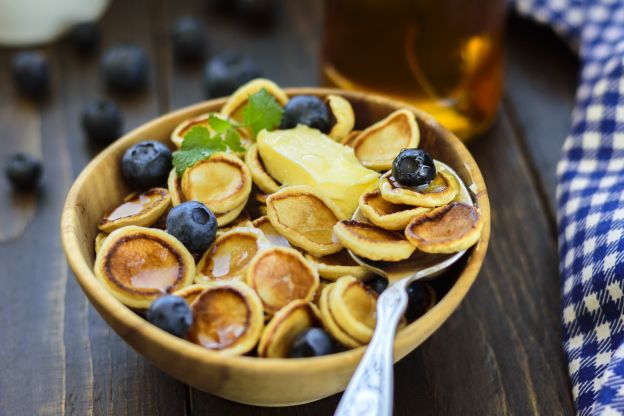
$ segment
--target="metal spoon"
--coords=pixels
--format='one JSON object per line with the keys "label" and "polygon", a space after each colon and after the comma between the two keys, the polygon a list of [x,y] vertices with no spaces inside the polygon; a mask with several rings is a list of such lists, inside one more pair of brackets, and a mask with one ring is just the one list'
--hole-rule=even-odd
{"label": "metal spoon", "polygon": [[[392,416],[393,388],[393,346],[397,326],[405,311],[408,301],[406,290],[407,285],[416,280],[435,277],[447,269],[465,254],[465,250],[451,254],[436,254],[418,253],[407,260],[399,262],[377,262],[362,258],[349,251],[350,254],[357,263],[374,273],[387,278],[390,285],[380,296],[377,302],[375,331],[364,355],[343,395],[334,416],[358,415],[385,416]],[[475,204],[468,189],[456,172],[447,165],[436,160],[436,167],[452,173],[458,180],[462,192],[458,199],[464,203]],[[365,221],[358,208],[351,219]]]}

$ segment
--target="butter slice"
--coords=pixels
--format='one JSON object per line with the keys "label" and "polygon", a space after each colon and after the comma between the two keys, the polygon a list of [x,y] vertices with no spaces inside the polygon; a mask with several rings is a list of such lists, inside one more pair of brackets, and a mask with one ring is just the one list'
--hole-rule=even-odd
{"label": "butter slice", "polygon": [[299,125],[295,128],[286,130],[278,130],[271,132],[264,130],[258,134],[257,139],[258,150],[264,165],[269,174],[278,181],[287,186],[300,185],[309,185],[322,192],[336,203],[346,216],[351,216],[357,207],[360,195],[375,186],[378,179],[378,173],[366,168],[358,161],[354,154],[353,149],[336,142],[321,132],[303,125]]}

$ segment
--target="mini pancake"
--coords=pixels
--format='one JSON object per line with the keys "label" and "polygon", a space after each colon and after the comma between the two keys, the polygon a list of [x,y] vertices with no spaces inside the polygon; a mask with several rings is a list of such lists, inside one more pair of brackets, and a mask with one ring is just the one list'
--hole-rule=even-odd
{"label": "mini pancake", "polygon": [[255,143],[248,148],[245,157],[245,162],[248,168],[254,183],[254,184],[264,192],[270,194],[278,191],[281,186],[275,179],[270,176],[266,170],[258,151],[257,145]]}
{"label": "mini pancake", "polygon": [[108,237],[108,233],[100,232],[96,235],[94,246],[96,255],[99,252],[103,244],[104,240]]}
{"label": "mini pancake", "polygon": [[320,277],[329,280],[334,281],[346,275],[350,275],[360,279],[364,279],[370,275],[369,271],[356,263],[345,249],[333,254],[317,258],[310,255],[306,255],[306,258],[315,266],[319,273]]}
{"label": "mini pancake", "polygon": [[223,280],[234,280],[243,278],[246,270],[254,256],[261,250],[270,246],[269,242],[261,231],[252,227],[237,227],[219,236],[204,254],[197,265],[195,283],[202,283]]}
{"label": "mini pancake", "polygon": [[383,199],[394,204],[402,204],[423,207],[435,207],[444,205],[452,201],[456,196],[460,190],[460,186],[456,177],[451,173],[439,169],[437,174],[433,181],[423,189],[405,187],[396,182],[390,174],[384,175],[379,182],[379,190]]}
{"label": "mini pancake", "polygon": [[174,292],[172,294],[181,297],[190,305],[194,302],[197,297],[205,290],[206,290],[206,286],[201,284],[193,284],[183,288]]}
{"label": "mini pancake", "polygon": [[349,147],[353,147],[354,144],[357,137],[361,132],[360,130],[353,130],[343,138],[340,142],[342,144]]}
{"label": "mini pancake", "polygon": [[393,231],[386,230],[375,225],[351,220],[344,220],[336,224],[333,231],[344,247],[350,250],[357,255],[371,260],[380,261],[399,261],[409,258],[416,248],[402,235]]}
{"label": "mini pancake", "polygon": [[394,159],[403,148],[414,148],[418,146],[420,137],[419,129],[413,113],[405,108],[394,112],[385,118],[362,131],[357,137],[353,145],[354,151],[356,156],[365,167],[376,170],[386,170],[391,168]]}
{"label": "mini pancake", "polygon": [[479,240],[483,226],[483,222],[477,209],[473,206],[463,203],[454,202],[415,217],[408,225],[405,230],[405,235],[410,242],[421,251],[428,253],[455,253],[469,248]]}
{"label": "mini pancake", "polygon": [[229,215],[237,210],[235,210],[229,213],[223,214],[219,217],[217,217],[217,224],[219,225],[219,229],[217,231],[217,237],[223,234],[226,232],[238,227],[246,227],[251,226],[251,218],[248,212],[244,209],[230,222],[223,224],[223,226],[227,225],[227,227],[223,227],[219,223],[219,218],[222,218],[222,222],[226,215]]}
{"label": "mini pancake", "polygon": [[126,305],[133,308],[148,308],[152,301],[163,294],[171,293],[191,284],[195,273],[195,262],[192,256],[184,246],[176,238],[161,230],[135,226],[128,226],[114,231],[107,237],[96,257],[94,268],[95,274],[109,291],[119,300]]}
{"label": "mini pancake", "polygon": [[336,323],[349,335],[354,339],[362,343],[369,343],[375,329],[376,317],[377,294],[366,286],[363,282],[351,276],[345,276],[336,281],[335,286],[329,295],[328,299],[331,310]]}
{"label": "mini pancake", "polygon": [[318,306],[320,306],[320,300],[322,292],[326,286],[333,283],[327,280],[321,279],[319,284],[319,288],[313,300],[313,303]]}
{"label": "mini pancake", "polygon": [[319,285],[319,279],[317,271],[305,260],[302,254],[292,248],[278,247],[272,247],[258,253],[252,260],[247,270],[246,277],[246,282],[255,290],[262,301],[266,314],[273,314],[293,300],[301,299],[307,302],[313,299]]}
{"label": "mini pancake", "polygon": [[170,171],[167,182],[168,189],[170,196],[171,202],[174,207],[180,204],[185,201],[185,200],[181,185],[181,178],[177,174],[175,168]]}
{"label": "mini pancake", "polygon": [[288,97],[280,87],[272,81],[264,78],[259,78],[248,82],[236,90],[225,103],[221,110],[221,114],[226,117],[238,121],[242,121],[242,111],[245,105],[247,104],[249,96],[258,92],[263,88],[276,99],[281,106],[285,106],[288,101]]}
{"label": "mini pancake", "polygon": [[168,190],[163,188],[152,188],[144,192],[138,194],[134,193],[129,195],[122,204],[104,216],[100,221],[98,225],[98,229],[103,232],[108,233],[125,226],[131,225],[144,226],[149,226],[155,223],[170,206],[171,202]]}
{"label": "mini pancake", "polygon": [[254,198],[259,204],[266,205],[266,202],[269,196],[269,194],[258,192],[256,194],[255,192]]}
{"label": "mini pancake", "polygon": [[247,203],[247,199],[241,204],[228,212],[217,214],[215,214],[218,226],[221,227],[235,223],[243,214],[245,208]]}
{"label": "mini pancake", "polygon": [[263,216],[252,221],[252,225],[262,231],[270,243],[274,246],[291,247],[291,246],[287,239],[277,232],[271,224],[269,220],[266,216]]}
{"label": "mini pancake", "polygon": [[335,320],[329,301],[331,293],[335,287],[335,283],[331,283],[323,288],[319,301],[319,307],[324,327],[332,336],[344,346],[348,348],[356,348],[365,344],[353,338],[340,327]]}
{"label": "mini pancake", "polygon": [[306,329],[313,327],[321,327],[320,313],[314,304],[301,300],[295,300],[282,308],[277,312],[265,327],[258,345],[258,356],[268,358],[288,358],[291,346],[296,336]]}
{"label": "mini pancake", "polygon": [[374,224],[382,228],[389,230],[404,230],[413,217],[419,214],[429,211],[429,208],[417,207],[401,204],[394,204],[387,201],[382,197],[379,190],[362,194],[359,201],[360,212],[370,221]]}
{"label": "mini pancake", "polygon": [[342,249],[341,244],[333,238],[333,227],[341,219],[345,218],[338,207],[328,198],[315,189],[309,186],[302,185],[283,188],[267,198],[267,215],[273,227],[293,245],[298,247],[313,255],[318,257],[338,252]]}
{"label": "mini pancake", "polygon": [[340,142],[344,138],[351,132],[355,124],[355,117],[353,109],[349,101],[341,96],[335,95],[329,95],[324,99],[335,121],[328,135],[330,137],[336,141]]}
{"label": "mini pancake", "polygon": [[195,300],[192,305],[193,323],[187,336],[189,340],[206,348],[225,355],[241,355],[250,351],[256,346],[264,327],[264,319],[262,305],[259,298],[253,290],[243,283],[238,281],[229,281],[227,282],[213,282],[206,286],[204,290]]}
{"label": "mini pancake", "polygon": [[[185,135],[191,131],[195,127],[203,127],[212,132],[214,132],[208,121],[211,115],[222,119],[228,119],[217,113],[206,113],[194,118],[185,120],[178,125],[171,134],[171,140],[177,148],[181,147]],[[243,133],[240,140],[245,147],[249,142]],[[243,129],[239,129],[239,132],[244,133]]]}
{"label": "mini pancake", "polygon": [[214,154],[207,159],[201,161],[186,169],[182,177],[181,185],[185,199],[190,200],[196,200],[203,203],[216,214],[225,213],[234,209],[245,203],[250,193],[252,181],[248,168],[244,163],[234,156],[220,152]]}

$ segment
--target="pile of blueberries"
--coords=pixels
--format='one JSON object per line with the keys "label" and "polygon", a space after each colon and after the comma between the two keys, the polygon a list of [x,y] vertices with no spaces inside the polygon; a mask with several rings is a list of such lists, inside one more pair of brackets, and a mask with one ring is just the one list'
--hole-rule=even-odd
{"label": "pile of blueberries", "polygon": [[[133,93],[146,88],[149,80],[149,60],[145,50],[133,43],[122,43],[113,46],[104,51],[100,59],[101,75],[104,83],[109,90],[120,93]],[[207,62],[203,71],[203,85],[206,97],[210,98],[229,95],[246,82],[263,75],[256,63],[249,57],[236,52],[226,52],[215,55]],[[21,51],[16,54],[11,63],[11,73],[16,89],[21,95],[30,99],[41,99],[49,93],[51,76],[48,62],[44,54],[34,51]],[[85,106],[80,119],[83,130],[91,142],[101,145],[107,144],[121,136],[123,129],[123,114],[113,100],[105,98],[96,98]],[[172,24],[170,39],[176,61],[186,63],[198,63],[206,59],[208,47],[207,29],[201,19],[191,16],[182,16]],[[28,191],[37,187],[42,174],[42,161],[28,154],[18,153],[9,157],[5,167],[6,177],[17,191]],[[276,0],[211,0],[211,5],[222,11],[239,16],[248,23],[271,22],[276,13]],[[71,30],[68,39],[78,52],[85,56],[97,52],[100,41],[100,30],[95,22],[86,22],[77,25]]]}

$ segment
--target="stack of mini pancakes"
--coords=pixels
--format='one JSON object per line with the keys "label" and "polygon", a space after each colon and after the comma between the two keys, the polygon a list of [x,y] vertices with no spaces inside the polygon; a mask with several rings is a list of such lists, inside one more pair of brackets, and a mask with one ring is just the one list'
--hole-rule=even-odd
{"label": "stack of mini pancakes", "polygon": [[[268,173],[249,132],[240,129],[247,148],[245,154],[217,153],[185,170],[180,178],[174,169],[169,176],[168,189],[155,188],[130,195],[100,221],[96,245],[95,273],[109,291],[126,305],[142,313],[159,296],[169,293],[180,295],[192,306],[193,321],[188,340],[225,355],[256,354],[261,357],[287,357],[292,340],[307,327],[324,327],[345,349],[367,344],[374,329],[377,294],[362,282],[371,274],[354,261],[345,248],[373,260],[397,261],[407,258],[416,250],[427,252],[458,251],[477,240],[461,237],[455,228],[469,222],[473,230],[479,228],[478,211],[462,200],[458,179],[449,171],[439,167],[437,177],[427,189],[416,190],[399,187],[388,173],[381,176],[378,189],[362,194],[359,207],[365,218],[353,222],[324,194],[307,185],[283,186]],[[336,120],[328,136],[351,147],[364,166],[382,172],[389,169],[394,158],[403,147],[418,147],[419,131],[412,112],[400,110],[362,131],[354,132],[355,118],[350,104],[344,98],[332,95],[324,100]],[[161,229],[169,208],[188,200],[199,200],[215,213],[219,228],[216,240],[200,258],[194,258],[180,242]],[[240,88],[226,103],[218,116],[230,120],[239,120],[248,96],[264,88],[283,106],[288,100],[287,95],[270,80],[258,79]],[[192,127],[200,125],[210,129],[208,114],[183,122],[172,132],[171,141],[179,147],[184,136]]]}

